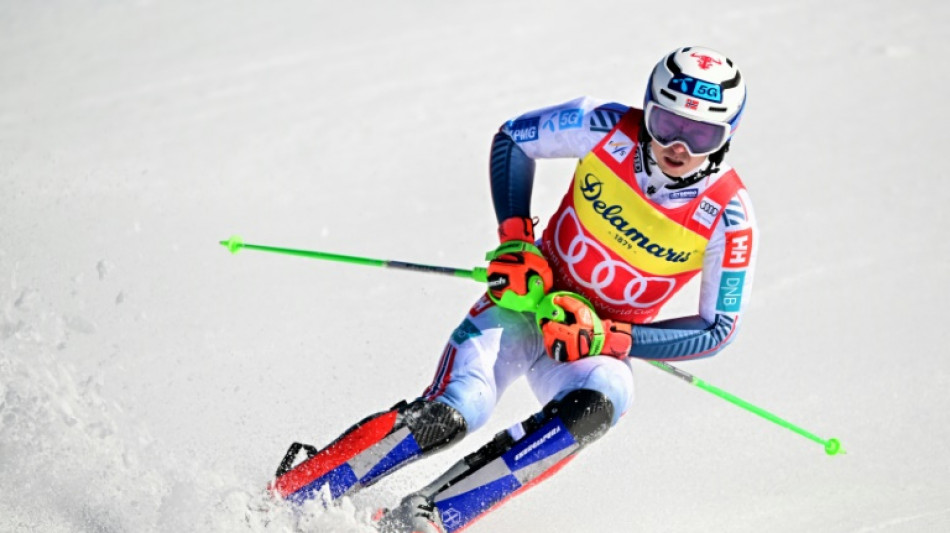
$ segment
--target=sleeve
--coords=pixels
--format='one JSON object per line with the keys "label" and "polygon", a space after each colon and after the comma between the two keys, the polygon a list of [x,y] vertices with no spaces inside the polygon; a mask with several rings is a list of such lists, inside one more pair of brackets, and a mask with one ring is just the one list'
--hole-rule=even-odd
{"label": "sleeve", "polygon": [[616,103],[602,101],[587,97],[581,97],[561,104],[528,112],[505,122],[492,141],[490,170],[492,197],[498,222],[514,216],[530,217],[530,204],[535,168],[534,160],[542,158],[580,158],[587,154],[616,124],[629,107]]}
{"label": "sleeve", "polygon": [[686,360],[713,356],[734,340],[742,315],[749,306],[759,235],[748,194],[742,188],[725,207],[705,253],[700,292],[699,314],[643,325],[634,325],[631,357],[664,360]]}

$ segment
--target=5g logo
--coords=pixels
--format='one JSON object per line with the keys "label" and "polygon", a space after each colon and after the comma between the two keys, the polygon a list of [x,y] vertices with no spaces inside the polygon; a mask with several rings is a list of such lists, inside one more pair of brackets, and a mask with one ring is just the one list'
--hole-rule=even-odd
{"label": "5g logo", "polygon": [[708,83],[700,80],[696,80],[696,84],[694,88],[693,95],[704,99],[716,102],[721,102],[721,97],[720,86]]}
{"label": "5g logo", "polygon": [[712,102],[718,103],[722,103],[722,87],[718,84],[712,83],[687,76],[678,76],[671,79],[668,84],[668,88],[684,94]]}

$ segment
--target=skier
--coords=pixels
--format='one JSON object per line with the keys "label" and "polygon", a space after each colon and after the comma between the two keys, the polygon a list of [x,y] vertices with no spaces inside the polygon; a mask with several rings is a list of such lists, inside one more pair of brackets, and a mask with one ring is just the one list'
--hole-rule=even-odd
{"label": "skier", "polygon": [[[500,245],[488,255],[488,290],[451,334],[433,380],[420,397],[364,419],[322,450],[297,444],[290,449],[270,489],[291,500],[302,501],[327,490],[332,500],[349,494],[414,461],[451,446],[487,422],[498,399],[512,382],[523,375],[544,408],[504,431],[380,517],[377,525],[382,532],[454,533],[515,494],[552,475],[616,423],[632,404],[633,382],[629,357],[678,361],[714,355],[734,339],[741,314],[748,304],[758,236],[749,196],[737,175],[723,160],[746,105],[745,82],[733,61],[709,48],[684,47],[667,54],[653,69],[641,109],[584,98],[530,112],[505,123],[493,139],[490,169],[492,198],[499,226]],[[571,185],[537,243],[530,205],[536,158],[579,158]],[[702,273],[698,315],[653,322],[663,305],[696,274]],[[310,457],[292,469],[291,464],[302,446]],[[542,316],[539,299],[551,313]]]}

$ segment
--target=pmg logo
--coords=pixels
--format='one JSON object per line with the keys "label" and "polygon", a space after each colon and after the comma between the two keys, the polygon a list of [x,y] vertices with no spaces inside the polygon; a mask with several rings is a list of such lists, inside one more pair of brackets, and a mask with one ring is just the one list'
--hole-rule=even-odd
{"label": "pmg logo", "polygon": [[539,127],[540,117],[535,116],[512,121],[508,123],[508,128],[512,139],[518,143],[533,141],[539,139]]}
{"label": "pmg logo", "polygon": [[722,65],[721,61],[704,54],[700,54],[693,52],[690,57],[696,58],[699,68],[703,70],[707,70],[714,65]]}

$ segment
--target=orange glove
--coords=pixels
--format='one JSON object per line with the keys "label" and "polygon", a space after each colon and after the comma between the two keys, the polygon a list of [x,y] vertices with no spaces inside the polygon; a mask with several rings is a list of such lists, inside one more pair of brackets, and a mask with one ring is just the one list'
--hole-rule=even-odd
{"label": "orange glove", "polygon": [[499,224],[498,230],[499,242],[504,243],[515,240],[534,243],[534,224],[532,219],[517,216],[506,219]]}
{"label": "orange glove", "polygon": [[596,349],[595,343],[601,344],[603,332],[595,332],[595,324],[600,326],[600,321],[586,303],[568,294],[562,294],[553,296],[553,303],[561,308],[557,311],[559,316],[554,320],[542,318],[539,322],[546,351],[552,359],[562,362],[572,362],[594,354]]}
{"label": "orange glove", "polygon": [[622,360],[628,357],[633,344],[632,330],[633,325],[629,323],[619,322],[615,322],[608,319],[602,321],[605,339],[600,355],[605,355],[617,358]]}
{"label": "orange glove", "polygon": [[549,356],[558,361],[571,362],[593,355],[605,355],[622,359],[628,357],[632,342],[632,324],[607,320],[601,321],[596,315],[590,304],[578,297],[566,292],[550,294],[553,307],[547,306],[538,312],[542,315],[538,321],[543,337],[545,349]]}
{"label": "orange glove", "polygon": [[529,219],[514,217],[503,221],[499,228],[499,236],[502,242],[496,249],[488,253],[486,259],[490,262],[487,269],[488,285],[488,295],[494,302],[502,307],[518,311],[532,311],[537,303],[553,286],[553,273],[547,261],[539,250],[533,243],[533,222]]}

